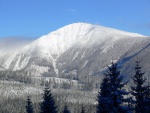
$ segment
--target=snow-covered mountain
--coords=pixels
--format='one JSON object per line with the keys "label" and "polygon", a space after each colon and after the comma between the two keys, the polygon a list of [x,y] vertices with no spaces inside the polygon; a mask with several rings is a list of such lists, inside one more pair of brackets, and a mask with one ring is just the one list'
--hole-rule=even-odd
{"label": "snow-covered mountain", "polygon": [[[83,77],[87,75],[98,75],[105,69],[107,65],[109,65],[111,60],[118,61],[120,66],[125,65],[126,68],[122,69],[125,71],[132,61],[130,60],[135,58],[138,54],[143,53],[141,58],[139,54],[139,59],[146,56],[145,55],[149,56],[148,52],[142,53],[144,51],[149,47],[150,38],[139,34],[131,33],[101,26],[84,23],[74,23],[61,28],[55,31],[41,37],[27,45],[14,50],[15,51],[8,52],[0,50],[0,68],[4,70],[23,70],[30,71],[33,75],[37,76],[41,75],[52,76],[65,76],[69,75],[76,76],[82,76]],[[150,67],[150,63],[147,62],[147,63]]]}

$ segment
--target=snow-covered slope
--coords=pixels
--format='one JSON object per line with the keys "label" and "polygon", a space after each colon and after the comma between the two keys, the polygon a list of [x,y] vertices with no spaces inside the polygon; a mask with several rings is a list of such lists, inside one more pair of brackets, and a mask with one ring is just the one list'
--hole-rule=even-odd
{"label": "snow-covered slope", "polygon": [[3,69],[18,70],[27,70],[31,72],[35,75],[44,75],[57,76],[66,75],[70,73],[72,74],[87,75],[93,75],[104,69],[106,65],[110,64],[110,60],[118,60],[128,51],[136,44],[138,44],[147,39],[145,36],[138,34],[126,32],[114,29],[101,26],[84,23],[75,23],[66,26],[48,34],[43,36],[29,44],[15,51],[11,51],[14,53],[8,53],[2,54],[5,52],[0,52],[0,64]]}

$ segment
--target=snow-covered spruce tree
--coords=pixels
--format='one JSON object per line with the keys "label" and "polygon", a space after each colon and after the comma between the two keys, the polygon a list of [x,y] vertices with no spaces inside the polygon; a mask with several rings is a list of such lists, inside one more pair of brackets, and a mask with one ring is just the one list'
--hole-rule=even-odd
{"label": "snow-covered spruce tree", "polygon": [[67,105],[65,104],[64,108],[62,113],[71,113],[68,109]]}
{"label": "snow-covered spruce tree", "polygon": [[127,99],[127,105],[130,112],[131,113],[134,111],[134,106],[133,108],[134,105],[133,96],[130,95]]}
{"label": "snow-covered spruce tree", "polygon": [[127,95],[128,94],[123,88],[125,84],[125,83],[121,82],[123,81],[123,77],[120,74],[120,70],[119,72],[117,64],[112,62],[111,66],[108,66],[108,70],[105,74],[105,75],[101,84],[100,90],[101,90],[98,95],[98,102],[97,109],[97,113],[128,113],[130,112],[128,108],[126,107],[128,106],[124,106],[124,101],[125,103],[126,99],[124,99],[124,95]]}
{"label": "snow-covered spruce tree", "polygon": [[135,74],[133,78],[134,84],[134,86],[131,86],[131,91],[132,89],[131,93],[135,98],[135,103],[134,101],[135,107],[135,113],[147,113],[147,108],[146,103],[149,104],[146,102],[148,98],[146,100],[146,96],[150,94],[147,93],[149,93],[148,88],[149,90],[148,86],[144,85],[144,84],[146,80],[146,79],[143,78],[144,73],[142,71],[141,73],[141,68],[143,68],[139,65],[140,61],[136,61],[135,72]]}
{"label": "snow-covered spruce tree", "polygon": [[85,113],[85,109],[83,105],[82,104],[81,113]]}
{"label": "snow-covered spruce tree", "polygon": [[109,97],[111,93],[110,90],[110,79],[108,75],[106,73],[105,75],[100,86],[100,91],[98,92],[97,101],[98,101],[97,110],[96,112],[99,113],[109,113],[109,112],[111,105]]}
{"label": "snow-covered spruce tree", "polygon": [[29,96],[28,97],[26,103],[26,112],[29,113],[34,113],[32,102]]}
{"label": "snow-covered spruce tree", "polygon": [[108,67],[108,72],[106,73],[110,78],[110,89],[111,93],[109,99],[110,97],[111,106],[112,110],[109,112],[114,113],[128,113],[130,112],[128,108],[126,108],[128,107],[124,105],[124,101],[125,102],[128,100],[124,98],[125,95],[129,95],[128,94],[123,87],[124,87],[126,83],[123,83],[123,76],[120,75],[120,72],[118,68],[117,63],[113,63],[113,61],[110,67]]}
{"label": "snow-covered spruce tree", "polygon": [[45,88],[43,96],[43,100],[40,104],[40,113],[57,113],[57,107],[55,105],[55,101],[52,95],[50,90],[48,89],[50,88]]}
{"label": "snow-covered spruce tree", "polygon": [[145,110],[146,112],[144,113],[150,113],[150,91],[149,84],[146,92],[145,100],[144,98]]}

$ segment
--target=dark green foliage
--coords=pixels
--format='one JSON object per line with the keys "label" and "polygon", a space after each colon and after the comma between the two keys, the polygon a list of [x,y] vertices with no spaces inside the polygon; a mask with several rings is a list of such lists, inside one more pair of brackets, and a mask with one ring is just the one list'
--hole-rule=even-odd
{"label": "dark green foliage", "polygon": [[70,111],[68,109],[67,105],[65,104],[64,108],[62,113],[70,113]]}
{"label": "dark green foliage", "polygon": [[29,113],[34,113],[33,109],[32,102],[29,96],[28,97],[26,103],[26,112]]}
{"label": "dark green foliage", "polygon": [[84,109],[83,104],[82,106],[81,113],[85,113],[85,107]]}
{"label": "dark green foliage", "polygon": [[145,108],[144,106],[145,110],[145,113],[150,113],[150,90],[149,92],[150,89],[148,89],[148,91],[145,97],[144,102]]}
{"label": "dark green foliage", "polygon": [[149,104],[145,101],[149,100],[145,98],[147,97],[145,96],[149,95],[148,88],[149,90],[148,86],[144,85],[144,84],[146,80],[146,79],[143,78],[144,74],[145,73],[141,72],[141,68],[139,64],[141,62],[137,61],[136,60],[135,73],[135,74],[133,78],[134,84],[135,85],[131,87],[132,91],[131,94],[132,92],[132,94],[135,98],[135,104],[134,102],[135,106],[135,113],[145,113],[147,112],[146,107],[146,103]]}
{"label": "dark green foliage", "polygon": [[133,104],[134,102],[132,97],[128,97],[127,100],[127,106],[130,112],[128,113],[132,113],[134,110],[134,106],[133,108],[134,105]]}
{"label": "dark green foliage", "polygon": [[124,106],[123,105],[126,100],[123,96],[128,94],[123,88],[125,84],[126,83],[122,83],[123,79],[123,78],[120,74],[120,70],[119,72],[117,64],[112,62],[111,67],[108,67],[109,71],[106,73],[110,78],[110,87],[111,85],[110,89],[111,93],[109,96],[110,101],[112,110],[111,113],[120,113],[124,112],[124,113],[128,112],[128,109]]}
{"label": "dark green foliage", "polygon": [[48,89],[50,88],[45,88],[43,96],[43,100],[40,104],[40,109],[41,107],[40,112],[41,113],[57,113],[57,109],[55,105],[55,101],[52,95],[50,90]]}
{"label": "dark green foliage", "polygon": [[148,84],[145,98],[144,102],[145,104],[146,113],[150,113],[150,89],[149,80],[149,76],[148,78]]}
{"label": "dark green foliage", "polygon": [[120,70],[119,72],[117,64],[112,62],[111,66],[109,67],[108,65],[108,70],[105,74],[105,75],[101,84],[100,90],[101,90],[98,94],[98,95],[97,99],[98,97],[97,113],[127,113],[128,111],[127,107],[123,106],[123,105],[125,101],[124,97],[123,96],[123,95],[127,95],[128,94],[125,90],[121,89],[123,88],[125,84],[123,83],[122,82],[123,78],[124,77],[120,76]]}
{"label": "dark green foliage", "polygon": [[102,81],[100,88],[100,92],[99,90],[97,98],[98,103],[97,108],[97,113],[108,113],[109,111],[110,103],[109,98],[110,92],[111,94],[110,89],[110,83],[109,78],[106,73],[105,76]]}

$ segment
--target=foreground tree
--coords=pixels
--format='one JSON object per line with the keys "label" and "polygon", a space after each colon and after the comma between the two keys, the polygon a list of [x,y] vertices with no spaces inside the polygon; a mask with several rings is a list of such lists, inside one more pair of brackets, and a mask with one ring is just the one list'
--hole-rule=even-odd
{"label": "foreground tree", "polygon": [[68,109],[67,105],[65,104],[64,108],[62,113],[70,113],[70,111]]}
{"label": "foreground tree", "polygon": [[148,97],[149,93],[149,89],[148,86],[144,85],[144,84],[146,80],[143,76],[145,75],[143,74],[145,73],[141,72],[141,68],[143,68],[138,64],[141,62],[137,61],[136,60],[135,73],[135,74],[133,78],[134,84],[134,86],[131,86],[131,91],[132,89],[131,93],[135,98],[134,104],[135,106],[135,113],[147,113],[148,109],[150,109],[150,108],[147,108],[147,105],[150,104],[148,101],[148,98],[145,97]]}
{"label": "foreground tree", "polygon": [[105,75],[101,84],[100,91],[97,98],[98,98],[97,113],[127,113],[129,112],[129,108],[128,110],[126,105],[126,107],[124,106],[123,105],[126,100],[125,98],[124,100],[124,95],[127,95],[128,94],[123,88],[125,84],[125,83],[122,82],[123,78],[124,77],[120,76],[120,70],[119,72],[117,64],[112,62],[111,66],[108,66],[108,70],[105,74]]}
{"label": "foreground tree", "polygon": [[146,93],[145,100],[144,98],[145,110],[146,112],[144,113],[150,113],[150,89],[148,84],[148,89]]}
{"label": "foreground tree", "polygon": [[32,102],[29,96],[28,97],[26,103],[26,112],[29,113],[34,113],[33,106],[32,107]]}
{"label": "foreground tree", "polygon": [[48,89],[50,88],[45,88],[43,96],[43,100],[40,104],[40,109],[41,107],[40,112],[41,113],[57,113],[57,109],[55,105],[55,102],[50,90]]}
{"label": "foreground tree", "polygon": [[81,113],[85,113],[85,109],[83,105],[82,104]]}
{"label": "foreground tree", "polygon": [[97,101],[98,101],[97,110],[96,112],[99,113],[109,113],[109,109],[110,110],[109,108],[111,107],[111,104],[109,99],[110,93],[111,95],[110,88],[110,79],[108,75],[106,73],[105,75],[100,86],[100,91],[98,92]]}

